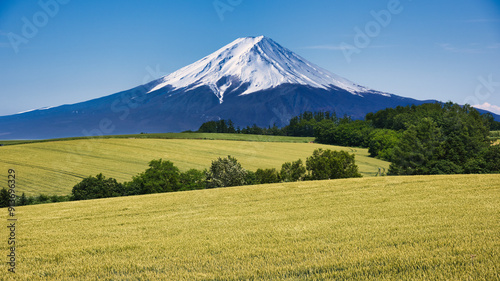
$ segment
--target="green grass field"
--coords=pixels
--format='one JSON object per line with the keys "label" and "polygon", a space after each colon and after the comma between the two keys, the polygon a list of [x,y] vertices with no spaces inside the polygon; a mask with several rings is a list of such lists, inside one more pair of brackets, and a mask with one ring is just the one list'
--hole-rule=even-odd
{"label": "green grass field", "polygon": [[[102,172],[105,176],[116,178],[119,182],[130,181],[132,177],[145,170],[150,160],[162,158],[171,161],[182,170],[187,170],[191,168],[204,169],[209,167],[212,160],[229,155],[236,157],[243,167],[254,171],[258,168],[275,168],[280,169],[283,162],[294,161],[300,158],[304,161],[317,147],[349,151],[356,154],[356,162],[364,176],[374,176],[378,171],[378,167],[388,168],[390,163],[368,157],[367,149],[350,148],[322,145],[304,142],[307,138],[295,138],[245,135],[256,141],[205,140],[191,139],[115,138],[66,140],[13,145],[0,147],[0,172],[6,174],[9,168],[15,168],[17,173],[18,192],[24,192],[28,195],[37,195],[41,193],[51,195],[66,195],[70,193],[73,186],[86,177],[96,175]],[[279,140],[287,140],[290,142],[276,142]],[[231,135],[239,138],[244,135]],[[291,142],[301,140],[301,143]],[[215,137],[229,137],[225,135]],[[264,141],[270,139],[274,141]]]}
{"label": "green grass field", "polygon": [[[384,177],[305,182],[239,187],[27,206],[17,208],[17,273],[9,276],[6,262],[0,262],[0,280],[278,280],[500,280],[500,175],[454,175],[445,176]],[[3,261],[8,253],[5,239],[0,245]],[[0,237],[8,237],[7,227],[0,227]],[[0,209],[2,219],[6,225],[7,209]]]}

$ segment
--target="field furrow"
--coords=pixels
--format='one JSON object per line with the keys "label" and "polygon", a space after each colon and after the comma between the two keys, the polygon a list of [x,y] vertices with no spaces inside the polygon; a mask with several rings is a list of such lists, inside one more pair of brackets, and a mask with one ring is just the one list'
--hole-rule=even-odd
{"label": "field furrow", "polygon": [[[7,276],[7,264],[2,261],[0,280],[51,280],[343,280],[499,280],[500,248],[500,175],[453,175],[443,176],[382,177],[303,182],[237,187],[26,206],[17,208],[17,274]],[[0,252],[7,253],[7,243],[0,243]],[[7,237],[7,228],[1,227],[0,236]],[[3,220],[8,210],[0,209]]]}

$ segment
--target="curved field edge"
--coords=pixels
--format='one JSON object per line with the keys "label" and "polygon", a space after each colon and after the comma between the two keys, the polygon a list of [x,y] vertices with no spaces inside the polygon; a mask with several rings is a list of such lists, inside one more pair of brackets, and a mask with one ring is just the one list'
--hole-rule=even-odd
{"label": "curved field edge", "polygon": [[300,158],[304,161],[318,148],[337,150],[346,150],[356,155],[355,161],[364,176],[374,176],[378,171],[378,167],[388,168],[389,163],[381,160],[368,157],[367,149],[333,146],[310,143],[292,143],[270,142],[215,140],[171,139],[90,139],[24,144],[0,147],[0,173],[11,168],[17,169],[17,189],[18,193],[24,192],[29,195],[47,194],[52,195],[66,195],[71,193],[72,187],[86,177],[102,173],[107,177],[112,177],[121,182],[130,181],[132,177],[145,170],[150,160],[162,158],[171,161],[183,171],[193,168],[200,169],[208,168],[213,160],[230,155],[237,158],[244,168],[254,171],[259,168],[275,168],[279,170],[284,162],[294,161]]}
{"label": "curved field edge", "polygon": [[[448,176],[383,177],[290,183],[215,189],[18,207],[17,280],[103,279],[108,280],[132,279],[191,280],[304,280],[316,279],[353,280],[416,280],[428,279],[451,280],[498,280],[500,259],[500,175],[455,175]],[[7,243],[1,243],[0,250],[7,253]],[[7,272],[7,265],[1,262],[0,271]],[[3,226],[0,235],[6,238],[7,230]]]}

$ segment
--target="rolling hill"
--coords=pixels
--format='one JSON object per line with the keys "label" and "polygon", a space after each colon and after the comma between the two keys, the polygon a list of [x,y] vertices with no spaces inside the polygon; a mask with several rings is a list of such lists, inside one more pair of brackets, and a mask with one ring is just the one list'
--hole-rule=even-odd
{"label": "rolling hill", "polygon": [[[500,259],[500,175],[454,175],[448,176],[385,177],[305,182],[226,188],[27,206],[17,208],[18,225],[17,266],[16,280],[140,280],[435,280],[498,280]],[[8,280],[7,263],[1,262],[2,280]],[[0,243],[0,251],[7,254],[7,243]],[[7,237],[7,228],[1,227],[0,236]],[[7,213],[6,209],[1,209],[3,218]]]}
{"label": "rolling hill", "polygon": [[[302,142],[308,138],[275,137],[263,136],[201,134],[206,138],[219,138],[238,139],[242,141],[218,140],[179,139],[142,139],[141,135],[118,138],[88,139],[65,140],[14,145],[0,147],[1,158],[0,163],[0,170],[6,171],[10,168],[16,169],[18,176],[18,192],[24,192],[28,195],[37,195],[41,193],[52,195],[66,195],[70,193],[73,186],[86,177],[102,173],[107,177],[112,177],[121,182],[130,181],[132,177],[145,170],[148,166],[149,161],[156,159],[170,160],[183,171],[193,168],[202,169],[208,168],[213,160],[230,155],[237,158],[244,168],[254,171],[258,168],[275,168],[280,169],[284,162],[294,161],[300,158],[304,161],[316,148],[325,148],[348,151],[356,155],[356,163],[359,167],[361,174],[365,176],[374,176],[378,171],[378,167],[388,168],[388,162],[368,157],[367,149],[341,147]],[[180,136],[192,137],[201,136],[198,134],[185,134]],[[281,141],[287,141],[299,140],[303,143],[286,143]],[[240,139],[258,140],[256,141],[244,141]],[[275,139],[281,142],[268,142]]]}

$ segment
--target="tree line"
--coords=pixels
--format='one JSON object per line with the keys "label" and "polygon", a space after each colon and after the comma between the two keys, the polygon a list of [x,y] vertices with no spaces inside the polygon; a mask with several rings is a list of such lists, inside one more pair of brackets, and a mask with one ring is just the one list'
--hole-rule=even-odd
{"label": "tree line", "polygon": [[465,174],[478,173],[500,173],[500,146],[491,145],[489,135],[491,128],[496,128],[500,122],[494,121],[491,114],[481,114],[475,109],[468,105],[462,106],[450,102],[445,104],[437,103],[391,108],[367,114],[365,120],[358,120],[335,124],[324,122],[320,123],[315,131],[316,141],[321,143],[350,146],[368,147],[370,155],[391,162],[388,174],[393,175]]}
{"label": "tree line", "polygon": [[[102,173],[95,176],[89,176],[73,187],[71,196],[46,198],[42,195],[28,199],[24,194],[16,201],[16,205],[24,205],[75,200],[81,200],[171,192],[248,185],[315,180],[361,177],[358,171],[358,167],[355,163],[355,156],[344,151],[336,151],[317,149],[306,160],[305,165],[301,159],[283,164],[280,170],[273,168],[258,169],[254,172],[243,168],[236,158],[230,156],[214,160],[209,168],[204,170],[192,169],[182,172],[170,161],[161,159],[150,161],[148,169],[132,178],[131,182],[119,183],[115,178],[106,178]],[[4,198],[2,189],[0,195],[0,207],[8,207],[8,197]]]}
{"label": "tree line", "polygon": [[[70,201],[71,197],[70,195],[63,195],[65,196],[57,195],[51,195],[41,194],[32,196],[28,196],[24,193],[20,196],[16,196],[15,201],[15,206],[33,205],[37,204],[54,203],[61,202]],[[10,202],[9,201],[10,195],[7,189],[3,188],[0,191],[0,208],[4,207],[8,207]]]}
{"label": "tree line", "polygon": [[338,118],[335,113],[325,112],[311,112],[307,111],[290,119],[289,124],[282,128],[277,127],[276,124],[266,127],[259,127],[255,124],[241,128],[239,126],[235,127],[235,125],[230,119],[228,120],[209,121],[202,124],[197,132],[204,133],[223,133],[244,134],[267,135],[287,136],[310,137],[314,137],[314,126],[323,120],[329,120],[336,123],[341,121],[351,120],[350,117],[345,116],[342,118]]}
{"label": "tree line", "polygon": [[[334,113],[324,112],[306,112],[291,119],[289,124],[282,128],[259,128],[255,125],[241,130],[236,129],[236,133],[245,133],[249,132],[265,134],[272,134],[307,137],[315,137],[315,142],[334,145],[368,148],[370,156],[392,162],[388,174],[393,175],[461,174],[466,173],[500,173],[500,145],[492,146],[489,136],[490,130],[500,130],[500,122],[496,122],[491,114],[481,114],[475,109],[468,105],[462,106],[449,102],[444,104],[440,103],[433,103],[384,109],[374,113],[368,113],[364,120],[354,120],[347,116],[340,118]],[[230,121],[221,120],[208,122],[200,127],[200,131],[207,132],[215,128],[224,131],[225,124],[230,124],[234,129],[234,124]]]}

